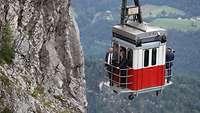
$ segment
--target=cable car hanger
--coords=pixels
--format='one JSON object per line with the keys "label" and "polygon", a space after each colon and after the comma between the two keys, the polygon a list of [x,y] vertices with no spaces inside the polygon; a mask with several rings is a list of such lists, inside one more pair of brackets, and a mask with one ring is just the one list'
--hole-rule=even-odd
{"label": "cable car hanger", "polygon": [[127,0],[122,0],[121,15],[121,23],[122,25],[127,24],[127,22],[132,15],[132,21],[140,23],[143,23],[143,21],[141,13],[141,9],[139,0],[134,0],[134,2],[135,6],[127,6],[128,2]]}

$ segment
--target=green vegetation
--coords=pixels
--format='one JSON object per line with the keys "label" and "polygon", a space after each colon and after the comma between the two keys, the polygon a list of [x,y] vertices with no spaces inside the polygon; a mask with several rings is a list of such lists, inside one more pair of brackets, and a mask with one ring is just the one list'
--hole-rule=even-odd
{"label": "green vegetation", "polygon": [[12,81],[9,80],[8,76],[7,76],[3,73],[1,71],[0,76],[0,81],[2,82],[2,86],[6,89],[7,93],[11,94],[12,90]]}
{"label": "green vegetation", "polygon": [[60,101],[63,101],[64,99],[62,95],[54,95],[54,98]]}
{"label": "green vegetation", "polygon": [[185,15],[184,11],[171,7],[167,6],[163,6],[149,5],[145,5],[142,7],[142,11],[143,15],[145,18],[150,17],[155,17],[160,16],[164,17],[175,16],[183,16]]}
{"label": "green vegetation", "polygon": [[75,11],[73,7],[70,7],[70,15],[74,15],[72,16],[76,18],[78,17],[78,15]]}
{"label": "green vegetation", "polygon": [[[197,77],[190,73],[191,74],[180,74],[180,72],[175,71],[176,75],[173,79],[174,84],[172,86],[164,88],[163,94],[159,96],[155,96],[155,92],[149,93],[142,95],[142,94],[137,97],[134,101],[130,101],[127,99],[128,95],[128,94],[117,95],[114,93],[108,94],[109,91],[112,92],[111,90],[103,89],[102,92],[97,95],[98,89],[99,81],[104,81],[103,75],[105,75],[104,71],[103,70],[103,66],[100,62],[95,60],[95,58],[91,58],[88,60],[86,60],[86,72],[87,76],[91,79],[87,79],[87,83],[88,87],[91,92],[88,93],[89,113],[95,113],[95,112],[97,108],[101,110],[101,113],[117,113],[115,112],[124,113],[132,113],[130,112],[139,113],[141,112],[137,112],[143,110],[144,112],[142,113],[195,113],[199,113],[200,98],[199,93],[200,95],[200,90],[198,90],[200,87],[200,81],[199,76]],[[103,101],[102,102],[103,99],[108,99]],[[109,108],[112,106],[112,109]]]}
{"label": "green vegetation", "polygon": [[70,109],[66,109],[65,111],[59,112],[57,113],[75,113]]}
{"label": "green vegetation", "polygon": [[[199,77],[190,79],[192,76],[199,75],[200,71],[199,70],[200,64],[198,61],[200,54],[198,47],[199,40],[200,34],[198,31],[194,32],[184,32],[178,31],[174,28],[169,28],[173,30],[168,30],[168,34],[169,46],[172,46],[176,51],[176,62],[175,60],[176,77],[173,85],[166,88],[161,96],[155,98],[154,93],[150,94],[146,94],[138,96],[132,103],[127,98],[128,94],[117,95],[106,89],[101,92],[98,87],[100,82],[105,80],[103,76],[105,75],[103,70],[103,66],[99,60],[104,58],[107,47],[109,47],[111,43],[112,31],[112,26],[119,23],[120,17],[120,8],[121,2],[116,2],[116,0],[83,0],[74,0],[73,4],[78,15],[77,22],[79,23],[81,35],[82,44],[85,49],[85,58],[86,64],[85,68],[87,83],[87,91],[88,109],[88,113],[94,113],[98,112],[105,113],[132,113],[130,112],[139,113],[200,113],[200,98],[199,93],[200,84]],[[152,23],[156,22],[155,18],[174,18],[173,20],[176,20],[179,22],[171,21],[175,23],[168,22],[166,24],[177,27],[175,26],[182,20],[178,20],[176,18],[188,18],[192,16],[199,16],[199,5],[200,1],[194,0],[195,1],[187,0],[170,0],[166,2],[166,0],[145,0],[145,2],[141,3],[156,4],[155,7],[151,5],[144,6],[148,12],[141,11],[146,18],[144,20],[149,22],[153,21]],[[100,20],[96,21],[91,26],[91,22],[96,14],[99,12],[105,12],[106,10],[110,10],[114,18],[113,22]],[[165,7],[163,6],[160,7],[162,5],[169,5]],[[185,73],[186,77],[182,75]],[[184,22],[181,23],[185,24]]]}
{"label": "green vegetation", "polygon": [[13,44],[12,42],[13,38],[11,28],[9,23],[8,22],[3,26],[2,35],[0,38],[0,65],[6,64],[4,63],[11,64],[12,62],[13,57],[14,59],[14,53],[15,55]]}
{"label": "green vegetation", "polygon": [[32,94],[31,95],[31,96],[36,98],[44,94],[44,87],[42,85],[38,85],[34,90]]}
{"label": "green vegetation", "polygon": [[3,75],[5,74],[1,72],[0,75],[0,80],[2,84],[0,84],[1,85],[3,86],[8,94],[11,94],[12,92],[12,83],[6,75]]}
{"label": "green vegetation", "polygon": [[68,111],[64,111],[62,112],[58,112],[61,113],[72,113]]}
{"label": "green vegetation", "polygon": [[4,75],[0,75],[0,82],[1,80],[3,84],[8,87],[11,85],[10,81],[8,77]]}
{"label": "green vegetation", "polygon": [[31,80],[28,80],[30,79],[26,76],[20,76],[22,77],[24,81],[28,83],[28,85],[31,85]]}
{"label": "green vegetation", "polygon": [[164,18],[163,18],[158,18],[160,19],[156,19],[150,23],[150,24],[164,28],[169,29],[175,29],[179,31],[186,32],[192,31],[196,31],[200,30],[200,21],[195,20],[181,19]]}
{"label": "green vegetation", "polygon": [[49,108],[52,108],[53,110],[52,104],[53,106],[53,102],[51,101],[47,101],[47,99],[44,103],[44,107],[45,106]]}
{"label": "green vegetation", "polygon": [[1,113],[13,113],[10,109],[6,107]]}

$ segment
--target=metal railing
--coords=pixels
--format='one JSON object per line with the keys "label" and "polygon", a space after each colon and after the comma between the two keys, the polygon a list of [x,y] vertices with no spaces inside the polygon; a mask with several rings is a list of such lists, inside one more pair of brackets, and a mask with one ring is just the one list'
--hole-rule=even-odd
{"label": "metal railing", "polygon": [[[134,85],[134,82],[132,81],[128,81],[130,77],[131,77],[135,76],[128,73],[132,68],[120,69],[120,68],[113,65],[112,65],[105,63],[105,67],[104,69],[107,73],[107,78],[110,82],[110,86],[113,86],[123,88],[128,88],[128,85]],[[171,62],[166,62],[165,69],[165,78],[167,81],[168,84],[171,81],[174,74],[173,69],[173,61],[169,61]]]}
{"label": "metal railing", "polygon": [[130,75],[129,76],[128,71],[132,69],[131,68],[121,69],[120,68],[113,65],[112,65],[105,63],[106,67],[105,65],[105,68],[104,68],[107,73],[108,77],[107,77],[110,82],[110,86],[113,86],[123,88],[128,88],[128,85],[134,84],[133,82],[129,82],[128,79],[129,78],[134,76],[135,75]]}
{"label": "metal railing", "polygon": [[172,73],[174,73],[173,70],[173,61],[168,61],[170,62],[166,62],[165,69],[165,79],[167,80],[167,84],[168,83],[171,81],[174,74]]}

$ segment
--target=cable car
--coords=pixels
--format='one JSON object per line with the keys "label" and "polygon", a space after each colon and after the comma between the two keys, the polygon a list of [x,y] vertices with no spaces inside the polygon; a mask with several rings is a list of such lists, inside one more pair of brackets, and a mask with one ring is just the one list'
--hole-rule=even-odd
{"label": "cable car", "polygon": [[[173,74],[172,70],[174,57],[173,55],[174,51],[171,49],[167,49],[166,42],[167,44],[167,30],[157,27],[151,26],[147,24],[143,23],[141,15],[139,0],[134,0],[136,6],[127,6],[127,0],[123,0],[122,4],[121,15],[121,24],[113,26],[112,31],[113,36],[112,41],[112,46],[113,50],[112,55],[112,59],[113,60],[109,59],[109,64],[106,60],[105,69],[107,73],[110,83],[109,87],[114,91],[118,93],[130,93],[129,98],[131,100],[139,94],[144,93],[152,92],[156,92],[156,95],[159,95],[165,87],[172,84],[171,78]],[[169,57],[173,57],[169,60],[165,60]],[[168,56],[168,51],[172,53]]]}

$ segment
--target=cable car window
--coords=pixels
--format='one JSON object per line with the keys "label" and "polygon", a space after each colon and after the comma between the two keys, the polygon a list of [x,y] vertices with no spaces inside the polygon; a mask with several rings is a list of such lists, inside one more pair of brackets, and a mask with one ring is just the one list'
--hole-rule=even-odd
{"label": "cable car window", "polygon": [[157,48],[153,48],[152,51],[152,65],[156,65],[156,61],[157,53]]}
{"label": "cable car window", "polygon": [[150,66],[149,65],[149,50],[145,50],[144,53],[144,67]]}
{"label": "cable car window", "polygon": [[133,66],[133,51],[134,50],[130,49],[128,51],[128,58],[127,56],[128,62],[128,66],[131,67]]}

